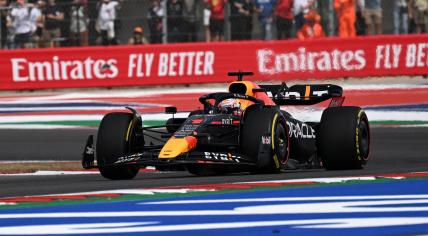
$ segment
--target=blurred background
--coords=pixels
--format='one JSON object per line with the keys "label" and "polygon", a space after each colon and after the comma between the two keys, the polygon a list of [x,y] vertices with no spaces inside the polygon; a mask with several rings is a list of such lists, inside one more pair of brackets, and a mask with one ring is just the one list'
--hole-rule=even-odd
{"label": "blurred background", "polygon": [[185,42],[198,42],[248,40],[303,39],[333,36],[348,37],[381,34],[406,34],[426,32],[428,21],[428,0],[275,0],[55,0],[0,0],[1,45],[2,49],[60,47],[96,45],[151,44]]}

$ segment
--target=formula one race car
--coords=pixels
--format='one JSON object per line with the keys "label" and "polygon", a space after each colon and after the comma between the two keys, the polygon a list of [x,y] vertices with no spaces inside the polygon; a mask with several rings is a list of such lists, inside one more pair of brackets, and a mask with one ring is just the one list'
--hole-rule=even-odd
{"label": "formula one race car", "polygon": [[[332,84],[296,85],[289,87],[284,83],[280,85],[258,85],[252,82],[242,80],[243,76],[252,75],[252,72],[231,72],[228,76],[237,76],[238,80],[229,84],[228,92],[206,94],[198,98],[204,109],[191,111],[188,118],[170,118],[164,126],[145,127],[140,114],[135,110],[128,107],[131,112],[116,112],[105,115],[100,124],[95,148],[92,135],[89,137],[84,152],[82,164],[84,168],[98,168],[103,177],[114,180],[134,178],[141,167],[154,166],[160,170],[186,170],[195,175],[209,175],[236,172],[265,173],[277,173],[282,170],[291,169],[324,168],[328,170],[345,169],[360,169],[368,162],[370,143],[369,123],[365,112],[359,107],[343,106],[342,88]],[[295,119],[285,110],[279,109],[292,105],[313,105],[327,100],[331,99],[329,107],[324,110],[320,122],[303,122]],[[176,107],[168,107],[165,112],[173,114],[177,112]]]}

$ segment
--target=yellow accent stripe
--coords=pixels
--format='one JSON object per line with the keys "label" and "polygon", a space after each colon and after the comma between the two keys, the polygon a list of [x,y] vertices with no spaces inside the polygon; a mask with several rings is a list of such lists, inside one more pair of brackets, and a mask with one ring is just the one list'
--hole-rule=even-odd
{"label": "yellow accent stripe", "polygon": [[127,131],[126,138],[126,142],[128,142],[131,128],[132,124],[132,120],[129,124]]}
{"label": "yellow accent stripe", "polygon": [[305,91],[305,100],[309,100],[310,93],[311,89],[309,85],[307,85]]}
{"label": "yellow accent stripe", "polygon": [[278,158],[276,154],[275,154],[273,158],[274,158],[274,160],[276,168],[279,168],[280,166]]}
{"label": "yellow accent stripe", "polygon": [[[275,125],[278,115],[278,113],[275,114],[272,124],[271,135],[272,150],[275,150],[274,140],[275,134]],[[280,166],[277,155],[275,153],[273,157],[276,167],[277,168],[281,167]]]}
{"label": "yellow accent stripe", "polygon": [[273,151],[275,147],[274,142],[274,136],[275,132],[274,128],[278,114],[279,113],[276,113],[273,120],[272,124],[271,133],[271,139],[272,149]]}

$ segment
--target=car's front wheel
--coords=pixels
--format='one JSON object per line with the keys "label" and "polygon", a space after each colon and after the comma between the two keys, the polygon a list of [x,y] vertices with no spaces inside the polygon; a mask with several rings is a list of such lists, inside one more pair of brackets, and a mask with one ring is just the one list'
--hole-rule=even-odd
{"label": "car's front wheel", "polygon": [[270,107],[260,107],[254,106],[249,108],[245,111],[244,118],[244,123],[241,132],[241,150],[243,154],[252,159],[257,163],[257,167],[251,172],[256,173],[279,173],[281,168],[287,164],[289,153],[289,136],[285,120],[281,113],[278,109]]}
{"label": "car's front wheel", "polygon": [[115,166],[117,165],[109,166],[108,165],[116,163],[117,159],[130,153],[130,149],[129,144],[132,133],[132,127],[133,115],[129,113],[115,112],[117,113],[110,113],[103,117],[98,130],[96,149],[97,162],[99,166],[99,170],[102,176],[108,179],[115,180],[120,180],[133,179],[137,174],[139,170],[139,166],[133,165]]}

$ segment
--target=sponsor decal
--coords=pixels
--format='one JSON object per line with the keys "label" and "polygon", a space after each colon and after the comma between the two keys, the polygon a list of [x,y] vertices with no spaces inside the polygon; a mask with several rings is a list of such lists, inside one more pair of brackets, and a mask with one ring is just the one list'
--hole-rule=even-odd
{"label": "sponsor decal", "polygon": [[[318,90],[320,91],[315,90],[307,89],[307,91],[301,93],[298,91],[284,91],[276,95],[276,98],[280,97],[288,99],[293,99],[300,100],[303,96],[306,100],[309,99],[309,95],[321,97],[322,96],[325,94],[329,94],[327,90]],[[305,86],[308,88],[310,88],[310,86]]]}
{"label": "sponsor decal", "polygon": [[307,123],[294,123],[290,121],[286,121],[287,125],[289,128],[289,136],[292,137],[306,139],[312,139],[316,138],[315,131],[311,126],[306,124]]}
{"label": "sponsor decal", "polygon": [[331,101],[329,105],[329,107],[338,107],[342,106],[343,103],[345,99],[345,97],[333,97],[331,100]]}
{"label": "sponsor decal", "polygon": [[[38,60],[32,61],[25,58],[11,58],[12,72],[12,78],[14,82],[44,81],[59,80],[69,80],[98,79],[115,78],[119,75],[118,60],[113,58],[103,59],[94,59],[90,57],[74,60],[62,59],[56,55],[51,58],[47,58],[47,60]],[[214,53],[211,51],[198,51],[196,52],[183,52],[161,53],[158,56],[158,67],[157,76],[161,77],[166,76],[175,76],[208,75],[213,74]],[[138,77],[150,77],[154,60],[155,54],[150,53],[148,54],[130,54],[128,65],[128,78]]]}
{"label": "sponsor decal", "polygon": [[132,78],[134,76],[138,78],[147,77],[151,77],[154,64],[153,62],[155,58],[158,59],[157,76],[161,77],[170,76],[191,76],[210,75],[214,74],[214,63],[215,55],[213,51],[181,51],[183,52],[160,53],[158,56],[153,53],[139,54],[134,53],[129,55],[128,68],[128,77]]}
{"label": "sponsor decal", "polygon": [[269,136],[262,136],[262,144],[266,145],[270,145],[271,143],[271,137]]}
{"label": "sponsor decal", "polygon": [[140,160],[141,159],[141,155],[140,153],[136,153],[136,154],[129,155],[127,156],[119,157],[115,163],[115,164],[126,163]]}
{"label": "sponsor decal", "polygon": [[95,149],[93,145],[89,146],[87,146],[85,150],[85,154],[89,155],[93,155],[95,151]]}
{"label": "sponsor decal", "polygon": [[195,125],[200,124],[202,123],[204,119],[202,118],[196,118],[198,119],[193,119],[191,122],[191,124]]}
{"label": "sponsor decal", "polygon": [[191,135],[200,125],[201,124],[192,124],[192,121],[187,121],[187,124],[183,125],[174,135],[176,137],[183,137]]}
{"label": "sponsor decal", "polygon": [[47,58],[47,60],[39,61],[31,61],[25,58],[11,58],[12,74],[12,80],[15,82],[35,82],[67,80],[102,79],[109,79],[118,77],[119,71],[117,65],[118,61],[115,59],[92,59],[91,57],[83,58],[79,60],[71,60],[61,59],[57,56],[53,56],[52,58]]}
{"label": "sponsor decal", "polygon": [[233,119],[231,118],[226,118],[221,120],[222,125],[232,125],[233,123]]}
{"label": "sponsor decal", "polygon": [[300,47],[297,51],[284,53],[266,49],[258,50],[257,55],[258,58],[259,72],[263,74],[275,74],[293,72],[316,71],[331,71],[335,70],[337,71],[344,70],[348,71],[355,70],[360,70],[364,68],[366,64],[365,54],[364,50],[340,50],[336,49],[329,51],[322,51],[314,52],[308,51],[308,49],[304,47]]}
{"label": "sponsor decal", "polygon": [[208,152],[204,152],[204,158],[210,160],[215,160],[228,161],[232,161],[240,164],[239,157],[230,153],[226,153]]}
{"label": "sponsor decal", "polygon": [[239,94],[235,93],[234,96],[235,98],[242,99],[246,99],[249,97],[243,94]]}

